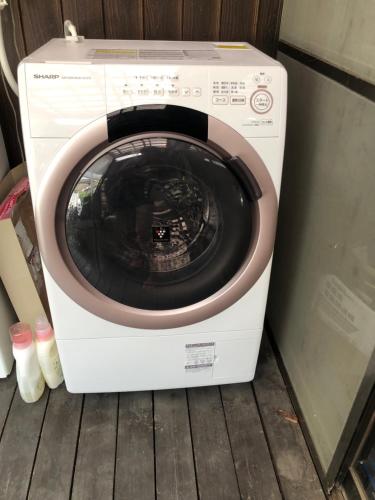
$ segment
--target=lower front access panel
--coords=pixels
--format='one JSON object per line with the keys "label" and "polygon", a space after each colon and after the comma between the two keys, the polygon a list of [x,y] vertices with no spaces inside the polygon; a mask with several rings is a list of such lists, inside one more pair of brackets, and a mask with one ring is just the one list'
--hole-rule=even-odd
{"label": "lower front access panel", "polygon": [[154,338],[118,338],[61,340],[57,341],[67,388],[71,392],[77,393],[98,392],[117,392],[164,389],[233,383],[251,381],[254,376],[262,332],[241,332],[237,331],[212,334],[167,335]]}

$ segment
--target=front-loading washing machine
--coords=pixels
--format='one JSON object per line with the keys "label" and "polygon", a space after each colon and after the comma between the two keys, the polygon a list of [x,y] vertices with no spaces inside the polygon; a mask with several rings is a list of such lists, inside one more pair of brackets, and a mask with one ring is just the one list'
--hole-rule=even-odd
{"label": "front-loading washing machine", "polygon": [[285,136],[287,75],[282,65],[245,43],[177,42],[88,40],[78,43],[55,38],[22,61],[18,73],[23,130],[32,197],[50,307],[67,388],[73,392],[129,391],[183,387],[250,381],[254,375],[263,326],[275,232]]}

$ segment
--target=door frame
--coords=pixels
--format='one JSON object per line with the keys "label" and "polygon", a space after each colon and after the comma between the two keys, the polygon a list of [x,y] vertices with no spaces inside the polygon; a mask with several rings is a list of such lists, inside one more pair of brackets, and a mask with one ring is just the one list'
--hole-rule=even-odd
{"label": "door frame", "polygon": [[[207,143],[186,135],[163,130],[126,136],[113,142],[109,141],[107,116],[103,116],[86,126],[73,136],[59,152],[49,167],[41,184],[36,201],[35,214],[38,237],[43,262],[54,280],[69,297],[86,310],[111,322],[126,326],[147,329],[163,329],[184,326],[208,319],[230,306],[246,293],[257,281],[266,267],[272,255],[275,237],[278,203],[275,188],[268,170],[255,150],[246,139],[228,125],[206,114],[207,120]],[[245,259],[239,269],[228,283],[212,295],[197,303],[177,309],[159,310],[140,309],[121,304],[101,293],[86,280],[76,266],[71,256],[66,242],[65,227],[65,218],[66,208],[72,187],[79,176],[96,160],[106,152],[118,146],[146,138],[159,137],[183,140],[199,145],[222,159],[237,157],[248,171],[243,173],[256,180],[261,192],[259,199],[254,200],[253,221],[253,237]]]}

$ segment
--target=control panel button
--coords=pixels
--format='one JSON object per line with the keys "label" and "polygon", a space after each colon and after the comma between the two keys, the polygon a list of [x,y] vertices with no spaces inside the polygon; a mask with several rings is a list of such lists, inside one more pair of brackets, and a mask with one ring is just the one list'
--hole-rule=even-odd
{"label": "control panel button", "polygon": [[123,92],[124,95],[131,95],[133,94],[133,90],[128,88],[123,88],[122,92]]}
{"label": "control panel button", "polygon": [[250,104],[252,108],[256,113],[261,114],[268,112],[272,107],[273,103],[273,99],[271,94],[267,91],[263,90],[256,90],[252,95],[250,99]]}
{"label": "control panel button", "polygon": [[226,95],[216,95],[218,96],[213,96],[212,101],[213,104],[216,105],[224,105],[228,104],[229,100],[229,97]]}
{"label": "control panel button", "polygon": [[197,87],[196,87],[192,89],[192,93],[194,97],[200,97],[202,93],[201,88]]}
{"label": "control panel button", "polygon": [[161,96],[165,95],[164,94],[164,89],[154,89],[154,95]]}
{"label": "control panel button", "polygon": [[149,94],[149,90],[147,89],[138,89],[138,92],[137,92],[139,96],[148,96]]}
{"label": "control panel button", "polygon": [[172,89],[168,89],[168,95],[171,96],[178,96],[179,94],[179,90],[176,88],[170,88]]}
{"label": "control panel button", "polygon": [[257,84],[260,83],[261,79],[260,75],[254,74],[256,75],[253,75],[252,79],[253,83]]}
{"label": "control panel button", "polygon": [[241,96],[237,95],[235,96],[231,96],[230,99],[230,104],[235,105],[242,105],[246,104],[246,96]]}
{"label": "control panel button", "polygon": [[272,77],[269,75],[265,75],[264,77],[264,81],[266,84],[270,84],[272,81]]}
{"label": "control panel button", "polygon": [[186,97],[191,95],[191,93],[190,89],[191,88],[185,87],[181,89],[181,92],[182,96]]}

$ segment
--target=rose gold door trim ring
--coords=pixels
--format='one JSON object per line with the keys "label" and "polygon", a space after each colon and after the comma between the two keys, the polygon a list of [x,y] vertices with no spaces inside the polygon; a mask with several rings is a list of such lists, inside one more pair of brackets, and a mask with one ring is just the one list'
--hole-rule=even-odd
{"label": "rose gold door trim ring", "polygon": [[[150,329],[161,329],[179,327],[202,321],[213,316],[231,305],[244,295],[258,280],[268,263],[273,251],[278,205],[274,185],[266,167],[257,153],[243,137],[226,124],[212,117],[208,117],[208,142],[204,143],[187,136],[159,131],[131,136],[113,143],[108,143],[107,118],[103,116],[82,129],[61,149],[46,172],[38,193],[35,212],[37,230],[41,253],[45,265],[52,277],[65,293],[75,302],[95,315],[114,323],[131,327]],[[116,302],[95,289],[81,274],[73,261],[67,246],[65,232],[65,209],[71,190],[80,173],[86,170],[96,159],[117,146],[139,139],[163,136],[167,138],[175,138],[199,145],[224,160],[236,156],[250,169],[259,186],[262,196],[254,203],[253,224],[253,236],[247,256],[238,271],[226,285],[211,296],[202,301],[179,309],[161,310],[147,310],[130,307]]]}

